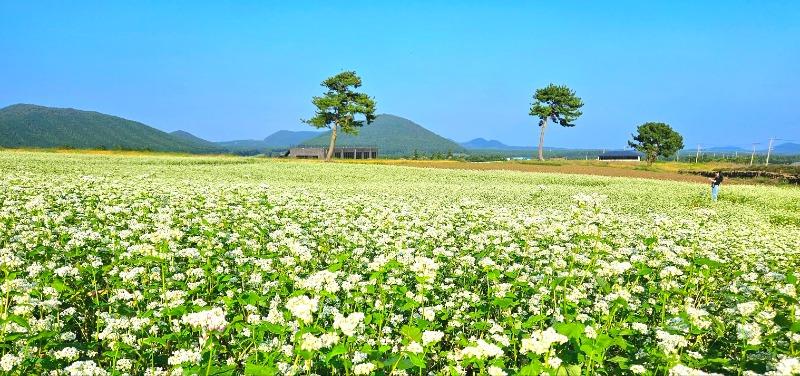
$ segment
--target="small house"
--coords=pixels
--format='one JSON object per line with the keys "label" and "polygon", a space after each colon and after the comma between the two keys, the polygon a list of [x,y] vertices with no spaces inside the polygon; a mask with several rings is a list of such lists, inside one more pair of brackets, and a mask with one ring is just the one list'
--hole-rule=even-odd
{"label": "small house", "polygon": [[[374,147],[338,147],[334,149],[333,157],[343,159],[373,159],[378,157],[378,148]],[[321,147],[296,147],[289,150],[288,157],[308,159],[324,159],[329,148]]]}
{"label": "small house", "polygon": [[608,151],[604,152],[598,156],[597,160],[604,161],[641,161],[641,155],[639,152],[632,150],[620,150],[618,151]]}

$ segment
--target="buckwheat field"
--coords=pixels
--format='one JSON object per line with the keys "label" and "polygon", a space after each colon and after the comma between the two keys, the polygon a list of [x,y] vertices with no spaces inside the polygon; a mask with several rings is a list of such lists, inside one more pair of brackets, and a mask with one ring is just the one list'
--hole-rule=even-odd
{"label": "buckwheat field", "polygon": [[0,152],[0,373],[10,375],[548,375],[787,375],[800,373],[800,309],[797,293],[800,270],[800,189],[788,187],[724,185],[717,203],[710,202],[707,185],[649,180],[491,171],[467,171],[222,157],[116,156],[110,155]]}

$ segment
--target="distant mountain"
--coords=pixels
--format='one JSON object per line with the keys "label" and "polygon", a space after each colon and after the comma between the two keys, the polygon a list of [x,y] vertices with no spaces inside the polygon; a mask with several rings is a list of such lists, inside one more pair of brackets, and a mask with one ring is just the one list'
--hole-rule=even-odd
{"label": "distant mountain", "polygon": [[[523,151],[527,151],[536,149],[536,146],[513,146],[507,145],[497,140],[487,140],[483,138],[475,138],[475,139],[465,142],[459,144],[469,150],[478,150],[485,151],[492,150]],[[545,150],[560,150],[565,148],[561,148],[545,146]]]}
{"label": "distant mountain", "polygon": [[773,147],[773,152],[777,154],[796,155],[800,155],[800,144],[787,142]]}
{"label": "distant mountain", "polygon": [[138,122],[96,112],[79,110],[68,108],[55,108],[26,104],[17,104],[0,109],[0,146],[11,147],[39,147],[43,148],[62,147],[85,149],[114,149],[201,153],[218,153],[219,149],[200,144],[159,130]]}
{"label": "distant mountain", "polygon": [[227,141],[213,142],[218,146],[227,150],[232,151],[244,151],[251,150],[256,152],[268,149],[268,147],[263,140],[254,140],[237,140]]}
{"label": "distant mountain", "polygon": [[249,154],[264,153],[269,153],[279,149],[286,149],[297,145],[306,140],[316,137],[323,133],[318,131],[296,131],[280,130],[261,140],[239,140],[216,142],[216,145],[232,152]]}
{"label": "distant mountain", "polygon": [[213,150],[223,151],[223,149],[213,142],[203,139],[183,130],[174,131],[169,134],[177,138],[194,144],[200,147],[207,148]]}
{"label": "distant mountain", "polygon": [[[462,146],[449,139],[443,137],[407,119],[395,115],[383,114],[377,116],[373,123],[360,128],[358,135],[338,134],[336,146],[374,146],[379,148],[379,155],[388,156],[404,156],[413,155],[415,151],[424,154],[456,152],[464,152],[465,150]],[[305,146],[328,146],[330,141],[330,130],[320,135],[301,143]]]}
{"label": "distant mountain", "polygon": [[476,138],[469,141],[460,143],[460,145],[468,149],[506,149],[510,147],[501,142],[496,140],[487,140],[483,138]]}
{"label": "distant mountain", "polygon": [[323,133],[322,131],[296,131],[280,130],[266,137],[263,141],[266,146],[271,147],[289,147],[298,145],[305,141],[313,138]]}
{"label": "distant mountain", "polygon": [[[705,149],[703,149],[703,151],[710,152],[747,152],[748,150],[740,147],[732,146],[723,146],[719,147],[712,147]],[[686,150],[690,150],[692,149],[688,149]]]}

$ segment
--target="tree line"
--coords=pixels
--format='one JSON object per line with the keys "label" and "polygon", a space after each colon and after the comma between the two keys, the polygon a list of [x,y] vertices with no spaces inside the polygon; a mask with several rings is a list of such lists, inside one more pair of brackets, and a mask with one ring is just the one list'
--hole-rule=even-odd
{"label": "tree line", "polygon": [[[327,128],[331,130],[330,142],[326,155],[326,161],[332,158],[338,133],[357,134],[359,128],[375,120],[376,101],[366,94],[355,91],[362,85],[362,79],[353,71],[344,71],[325,80],[320,84],[327,89],[321,96],[313,96],[312,102],[316,108],[315,115],[311,118],[302,121],[316,128]],[[544,160],[543,150],[545,130],[550,122],[565,127],[575,127],[574,123],[582,114],[583,101],[573,90],[564,85],[551,84],[535,91],[529,114],[538,119],[539,132],[538,159]],[[636,150],[645,154],[646,161],[651,165],[659,156],[666,157],[671,156],[684,147],[682,136],[667,124],[662,122],[647,122],[637,127],[637,133],[632,135],[632,140],[628,141],[628,145]]]}

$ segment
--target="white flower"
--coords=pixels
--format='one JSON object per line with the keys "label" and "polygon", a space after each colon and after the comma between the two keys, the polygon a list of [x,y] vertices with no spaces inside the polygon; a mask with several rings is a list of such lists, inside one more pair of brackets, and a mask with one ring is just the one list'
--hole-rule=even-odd
{"label": "white flower", "polygon": [[418,353],[422,353],[424,350],[422,346],[417,342],[413,341],[406,345],[403,350],[407,352],[418,354]]}
{"label": "white flower", "polygon": [[508,374],[500,368],[496,366],[489,366],[486,370],[489,376],[505,376]]}
{"label": "white flower", "polygon": [[592,326],[589,325],[585,327],[584,332],[587,338],[593,339],[597,338],[597,334],[595,330]]}
{"label": "white flower", "polygon": [[761,327],[756,323],[747,323],[743,324],[737,324],[737,338],[740,340],[744,340],[749,345],[757,345],[761,344]]}
{"label": "white flower", "polygon": [[10,372],[14,367],[18,365],[22,362],[22,358],[11,353],[7,353],[0,358],[0,370],[6,372]]}
{"label": "white flower", "polygon": [[656,333],[656,337],[659,341],[659,346],[664,352],[664,353],[669,355],[677,353],[679,349],[688,345],[687,341],[684,336],[678,335],[673,335],[669,333],[664,331],[658,330]]}
{"label": "white flower", "polygon": [[469,346],[464,348],[461,352],[461,358],[472,358],[483,359],[493,357],[499,357],[503,355],[502,349],[496,345],[487,342],[479,338],[475,346]]}
{"label": "white flower", "polygon": [[321,349],[323,346],[323,342],[320,338],[316,336],[311,333],[304,333],[301,337],[301,342],[300,349],[307,351],[315,351]]}
{"label": "white flower", "polygon": [[67,347],[60,350],[54,352],[53,355],[56,359],[61,359],[70,361],[75,360],[81,355],[78,350],[72,347]]}
{"label": "white flower", "polygon": [[701,370],[693,369],[680,364],[678,364],[669,370],[669,375],[672,376],[724,376],[716,373],[708,373]]}
{"label": "white flower", "polygon": [[752,315],[758,306],[757,302],[750,301],[752,302],[748,302],[737,304],[737,309],[740,314],[741,315],[746,317]]}
{"label": "white flower", "polygon": [[357,364],[353,367],[353,371],[355,375],[368,375],[372,373],[375,369],[376,368],[375,364],[371,363],[363,363],[361,364]]}
{"label": "white flower", "polygon": [[543,331],[534,331],[530,338],[523,338],[521,342],[520,353],[524,354],[528,353],[541,354],[545,354],[550,348],[553,343],[562,344],[568,341],[567,337],[558,333],[551,327]]}
{"label": "white flower", "polygon": [[318,337],[310,333],[304,333],[301,337],[301,344],[300,346],[302,350],[310,351],[314,351],[318,350],[322,348],[329,347],[338,342],[339,339],[337,335],[332,333],[325,333]]}
{"label": "white flower", "polygon": [[639,332],[645,335],[648,331],[648,326],[643,323],[635,322],[631,324],[631,329],[632,329]]}
{"label": "white flower", "polygon": [[296,317],[306,324],[313,322],[313,313],[318,310],[318,298],[310,298],[304,295],[300,295],[288,299],[285,305],[288,310]]}
{"label": "white flower", "polygon": [[109,373],[97,365],[94,361],[88,360],[90,361],[77,361],[69,365],[63,370],[70,376],[107,376]]}
{"label": "white flower", "polygon": [[339,329],[347,336],[354,336],[357,329],[363,320],[365,316],[362,312],[354,312],[346,317],[338,313],[336,314],[334,319],[333,326],[335,329]]}
{"label": "white flower", "polygon": [[131,370],[133,366],[133,361],[130,359],[124,358],[122,358],[118,360],[116,365],[116,369],[120,371],[126,372]]}
{"label": "white flower", "polygon": [[796,375],[800,374],[800,358],[784,357],[775,365],[775,373],[770,372],[768,375],[773,376],[785,376]]}
{"label": "white flower", "polygon": [[225,312],[219,307],[212,308],[214,309],[197,312],[185,314],[181,319],[182,322],[194,328],[203,330],[204,331],[223,331],[226,327],[228,323],[225,317]]}
{"label": "white flower", "polygon": [[562,360],[558,357],[556,356],[552,356],[547,359],[546,363],[550,368],[557,369],[562,364]]}
{"label": "white flower", "polygon": [[192,349],[192,350],[179,349],[174,351],[167,361],[169,365],[181,365],[185,363],[194,364],[199,364],[202,358],[200,351]]}
{"label": "white flower", "polygon": [[630,371],[635,374],[642,374],[646,372],[646,368],[644,366],[637,364],[635,365],[631,365],[630,367]]}
{"label": "white flower", "polygon": [[422,344],[425,346],[441,341],[444,335],[444,333],[439,331],[424,331],[422,334]]}

